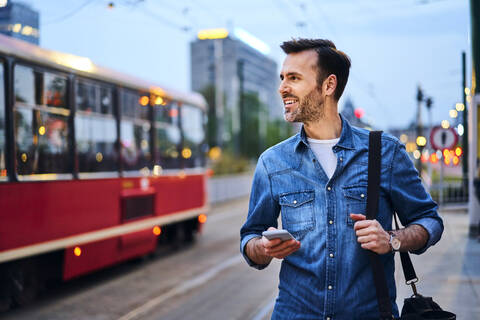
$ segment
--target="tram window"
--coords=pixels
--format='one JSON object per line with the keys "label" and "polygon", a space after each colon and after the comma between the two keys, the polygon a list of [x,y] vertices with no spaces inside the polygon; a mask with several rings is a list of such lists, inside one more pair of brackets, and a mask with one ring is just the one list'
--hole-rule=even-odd
{"label": "tram window", "polygon": [[177,126],[179,125],[179,110],[178,103],[174,101],[164,105],[155,106],[155,121],[164,123],[168,123]]}
{"label": "tram window", "polygon": [[134,118],[135,116],[135,109],[139,106],[138,99],[139,99],[138,95],[128,90],[122,90],[121,97],[121,105],[122,117],[127,117]]}
{"label": "tram window", "polygon": [[88,81],[81,80],[77,82],[77,94],[76,98],[77,106],[77,111],[75,117],[75,135],[79,168],[79,172],[83,173],[98,172],[109,172],[118,170],[117,160],[118,154],[115,143],[117,137],[116,122],[111,101],[112,89],[108,87]]}
{"label": "tram window", "polygon": [[35,78],[33,69],[20,65],[16,65],[15,68],[14,84],[15,88],[15,101],[20,102],[30,105],[35,105]]}
{"label": "tram window", "polygon": [[76,87],[76,102],[77,110],[79,111],[96,112],[97,98],[97,89],[95,85],[88,83],[78,81]]}
{"label": "tram window", "polygon": [[121,124],[121,136],[122,158],[123,168],[127,171],[138,170],[146,167],[150,167],[151,157],[149,137],[150,135],[150,123],[146,121],[138,121],[126,119],[122,119]]}
{"label": "tram window", "polygon": [[155,142],[156,164],[160,165],[163,168],[167,169],[176,168],[180,168],[180,158],[179,147],[181,140],[181,133],[179,128],[175,126],[169,124],[161,123],[156,123],[156,138]]}
{"label": "tram window", "polygon": [[5,147],[6,149],[5,136],[5,104],[4,81],[4,70],[3,65],[0,60],[0,81],[1,79],[0,88],[0,181],[7,179],[6,164],[5,165],[6,157],[6,152]]}
{"label": "tram window", "polygon": [[67,137],[68,127],[67,116],[29,108],[20,107],[16,107],[14,116],[15,118],[15,135],[16,145],[17,171],[19,175],[54,173],[65,173],[69,172],[68,141]]}
{"label": "tram window", "polygon": [[16,65],[14,71],[16,103],[14,107],[14,128],[16,151],[17,172],[20,176],[24,175],[58,173],[70,173],[68,134],[68,121],[69,111],[60,108],[67,108],[66,101],[66,92],[67,82],[66,77],[52,73],[43,73],[21,65]]}
{"label": "tram window", "polygon": [[45,105],[53,107],[62,108],[67,108],[66,98],[67,80],[65,77],[61,76],[51,73],[44,73],[44,92],[43,96],[45,100],[43,101]]}
{"label": "tram window", "polygon": [[151,125],[149,120],[150,105],[142,106],[140,102],[141,95],[136,91],[127,89],[123,89],[121,95],[122,120],[121,121],[120,131],[121,151],[123,167],[124,171],[132,171],[141,169],[145,167],[151,167],[151,161],[152,159],[150,141],[150,133]]}
{"label": "tram window", "polygon": [[100,113],[105,114],[113,114],[112,91],[110,88],[100,87]]}
{"label": "tram window", "polygon": [[201,109],[188,105],[183,105],[181,108],[181,114],[182,128],[184,139],[184,143],[182,153],[182,157],[186,160],[185,163],[186,167],[199,167],[204,165],[205,158],[204,155],[204,141],[205,137],[204,120],[204,114]]}
{"label": "tram window", "polygon": [[116,135],[116,122],[114,118],[91,114],[82,114],[78,112],[75,118],[75,130],[79,169],[80,172],[106,172],[118,170],[117,161],[117,152],[115,147]]}

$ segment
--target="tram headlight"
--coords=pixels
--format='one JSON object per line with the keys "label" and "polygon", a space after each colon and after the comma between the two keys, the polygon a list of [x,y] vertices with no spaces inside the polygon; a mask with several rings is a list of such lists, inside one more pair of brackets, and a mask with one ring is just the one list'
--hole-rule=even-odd
{"label": "tram headlight", "polygon": [[73,252],[75,256],[79,257],[82,253],[82,252],[81,248],[77,246],[77,247],[74,248]]}

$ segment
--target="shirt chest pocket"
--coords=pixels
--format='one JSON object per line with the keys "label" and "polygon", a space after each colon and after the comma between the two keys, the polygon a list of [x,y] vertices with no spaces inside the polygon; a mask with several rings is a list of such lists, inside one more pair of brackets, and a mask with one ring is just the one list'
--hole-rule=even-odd
{"label": "shirt chest pocket", "polygon": [[353,227],[355,221],[350,218],[350,213],[353,213],[366,215],[367,191],[367,186],[349,186],[344,188],[344,194],[346,206],[345,218],[347,225]]}
{"label": "shirt chest pocket", "polygon": [[283,228],[296,235],[296,237],[300,236],[306,232],[313,229],[315,224],[314,215],[314,190],[306,190],[308,191],[293,192],[281,194],[279,198],[279,203],[281,207],[282,221]]}

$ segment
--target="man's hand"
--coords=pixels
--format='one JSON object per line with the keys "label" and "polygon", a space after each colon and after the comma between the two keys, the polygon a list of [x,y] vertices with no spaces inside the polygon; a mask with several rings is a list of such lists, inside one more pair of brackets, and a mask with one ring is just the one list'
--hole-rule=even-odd
{"label": "man's hand", "polygon": [[[253,238],[249,241],[247,243],[245,248],[247,256],[254,262],[257,264],[262,265],[270,263],[273,257],[280,259],[282,259],[294,252],[300,248],[300,242],[294,239],[286,241],[282,241],[279,239],[268,240],[267,238],[264,237],[260,238]],[[267,230],[276,230],[276,228],[271,227]]]}
{"label": "man's hand", "polygon": [[366,216],[361,214],[357,214],[351,213],[350,216],[355,221],[354,228],[355,232],[356,230],[357,241],[361,244],[361,248],[370,250],[379,254],[383,254],[387,253],[391,251],[389,240],[390,240],[390,236],[383,228],[377,220],[366,220]]}
{"label": "man's hand", "polygon": [[[300,248],[300,242],[294,239],[283,241],[279,239],[268,240],[268,239],[262,236],[261,243],[263,246],[265,254],[270,257],[274,257],[278,259],[282,259],[294,252]],[[273,226],[267,229],[270,230],[277,230]]]}

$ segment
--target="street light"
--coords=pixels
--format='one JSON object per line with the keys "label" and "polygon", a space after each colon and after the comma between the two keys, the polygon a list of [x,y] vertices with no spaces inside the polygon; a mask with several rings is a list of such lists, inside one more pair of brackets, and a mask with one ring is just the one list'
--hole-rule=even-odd
{"label": "street light", "polygon": [[417,145],[420,147],[424,147],[426,145],[427,141],[425,137],[423,136],[418,136],[416,140]]}
{"label": "street light", "polygon": [[465,110],[465,105],[462,103],[456,103],[456,107],[455,105],[457,111],[460,112]]}
{"label": "street light", "polygon": [[448,129],[450,126],[450,124],[448,120],[442,120],[441,125],[443,129]]}
{"label": "street light", "polygon": [[453,109],[451,109],[450,111],[449,109],[449,114],[451,118],[457,118],[458,114],[457,110]]}

